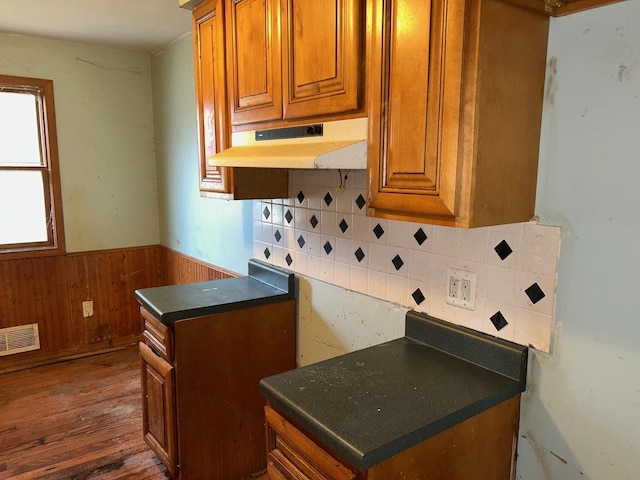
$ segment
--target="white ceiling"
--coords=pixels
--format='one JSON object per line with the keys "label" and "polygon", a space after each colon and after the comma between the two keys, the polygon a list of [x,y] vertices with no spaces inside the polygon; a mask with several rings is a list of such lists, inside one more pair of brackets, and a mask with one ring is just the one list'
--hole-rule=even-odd
{"label": "white ceiling", "polygon": [[191,30],[191,12],[178,7],[178,0],[0,0],[0,32],[28,35],[131,50],[149,53],[153,53]]}

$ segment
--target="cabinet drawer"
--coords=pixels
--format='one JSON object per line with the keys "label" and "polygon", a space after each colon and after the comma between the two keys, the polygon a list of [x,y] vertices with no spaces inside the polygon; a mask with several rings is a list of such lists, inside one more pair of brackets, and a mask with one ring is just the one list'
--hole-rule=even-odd
{"label": "cabinet drawer", "polygon": [[355,480],[357,475],[290,423],[276,411],[267,406],[265,410],[267,429],[268,455],[268,470],[270,479],[297,480]]}
{"label": "cabinet drawer", "polygon": [[141,308],[140,311],[143,322],[143,336],[146,344],[167,361],[173,362],[172,333],[170,329],[159,321],[143,308]]}

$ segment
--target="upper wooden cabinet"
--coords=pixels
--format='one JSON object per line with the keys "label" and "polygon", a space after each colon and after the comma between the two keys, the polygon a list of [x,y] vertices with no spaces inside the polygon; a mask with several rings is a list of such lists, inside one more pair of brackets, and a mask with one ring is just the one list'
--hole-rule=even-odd
{"label": "upper wooden cabinet", "polygon": [[194,9],[193,20],[196,96],[199,153],[200,191],[202,196],[229,199],[282,198],[288,196],[288,172],[284,170],[222,168],[208,165],[207,158],[230,146],[230,133],[229,113],[226,78],[225,51],[225,9],[223,0],[207,0]]}
{"label": "upper wooden cabinet", "polygon": [[357,0],[316,0],[312,2],[300,0],[226,0],[229,17],[227,21],[227,69],[232,125],[240,125],[301,119],[363,112],[364,50],[364,12],[362,2]]}
{"label": "upper wooden cabinet", "polygon": [[386,0],[372,0],[368,5],[371,25],[369,70],[369,156],[368,211],[370,215],[394,219],[422,221],[445,225],[468,227],[528,221],[534,213],[538,153],[545,77],[548,17],[497,0]]}

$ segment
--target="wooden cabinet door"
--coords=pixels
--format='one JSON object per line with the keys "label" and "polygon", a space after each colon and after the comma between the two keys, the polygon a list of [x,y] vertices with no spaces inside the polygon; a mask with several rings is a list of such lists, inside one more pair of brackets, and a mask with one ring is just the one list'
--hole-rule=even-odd
{"label": "wooden cabinet door", "polygon": [[368,2],[369,14],[373,25],[371,35],[370,90],[369,175],[369,206],[377,214],[383,212],[399,213],[420,218],[426,216],[442,217],[445,222],[450,221],[456,212],[457,151],[459,120],[464,14],[464,2],[460,0],[435,0],[431,2],[420,0],[375,0]]}
{"label": "wooden cabinet door", "polygon": [[280,0],[226,0],[228,17],[227,22],[228,57],[227,64],[230,93],[231,123],[236,125],[282,119],[282,86],[280,42]]}
{"label": "wooden cabinet door", "polygon": [[143,403],[143,426],[144,438],[146,442],[156,454],[172,475],[177,475],[177,447],[175,401],[174,372],[173,366],[154,353],[146,344],[140,342],[139,346],[141,358],[141,376]]}
{"label": "wooden cabinet door", "polygon": [[363,56],[362,42],[364,27],[364,4],[358,0],[283,0],[282,51],[284,118],[289,119],[318,116],[352,111],[361,108],[363,70]]}
{"label": "wooden cabinet door", "polygon": [[208,0],[195,9],[193,19],[196,96],[199,151],[200,191],[206,196],[206,192],[223,193],[231,193],[232,170],[208,165],[207,158],[229,146],[229,128],[225,65],[224,10],[223,0]]}

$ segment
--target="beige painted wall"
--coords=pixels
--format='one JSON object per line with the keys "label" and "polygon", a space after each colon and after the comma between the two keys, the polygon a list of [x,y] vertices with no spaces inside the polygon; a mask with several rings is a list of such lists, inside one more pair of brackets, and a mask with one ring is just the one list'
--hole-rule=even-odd
{"label": "beige painted wall", "polygon": [[150,56],[143,54],[15,35],[0,34],[0,74],[53,79],[54,84],[67,251],[72,252],[124,247],[159,243],[154,135],[152,115]]}

